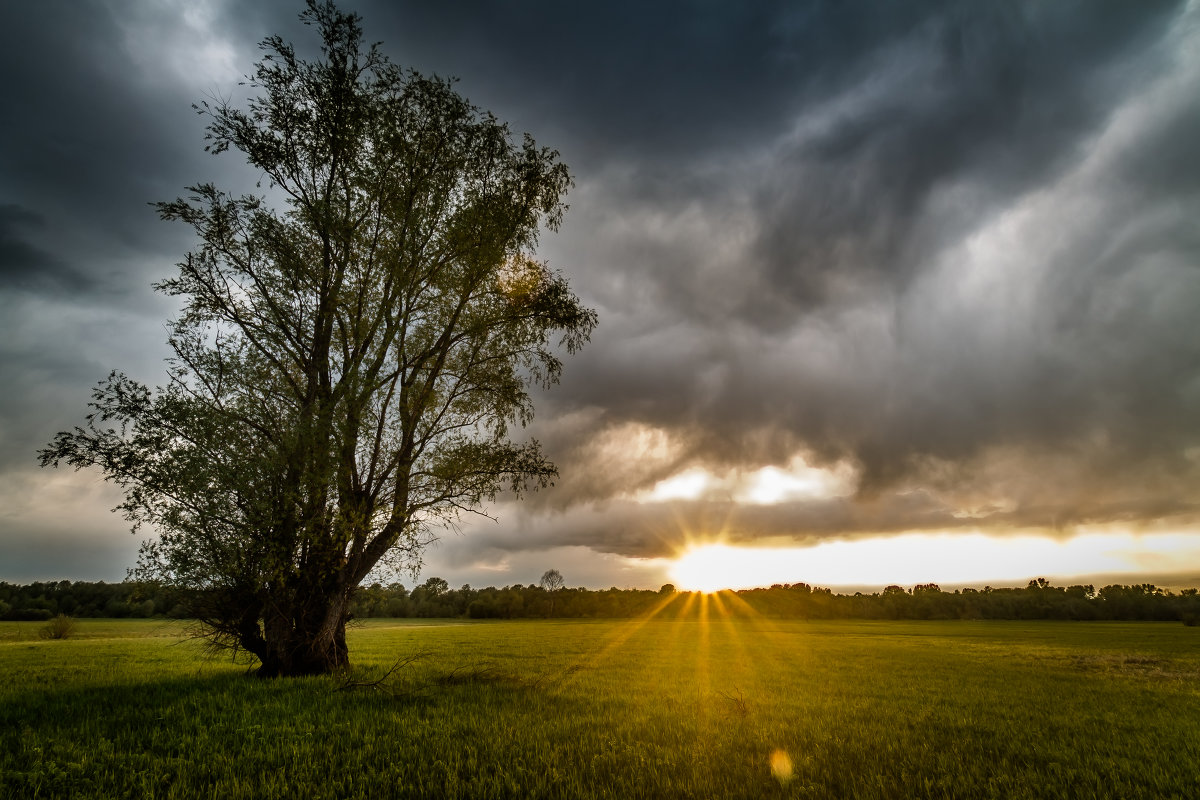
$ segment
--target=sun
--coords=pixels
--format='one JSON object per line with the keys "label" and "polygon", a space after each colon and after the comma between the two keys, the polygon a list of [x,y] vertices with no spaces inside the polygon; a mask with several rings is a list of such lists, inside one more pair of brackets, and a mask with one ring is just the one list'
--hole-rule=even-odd
{"label": "sun", "polygon": [[680,590],[713,593],[728,589],[737,589],[757,585],[753,573],[753,566],[748,563],[741,549],[718,544],[690,547],[681,554],[670,568],[670,576]]}

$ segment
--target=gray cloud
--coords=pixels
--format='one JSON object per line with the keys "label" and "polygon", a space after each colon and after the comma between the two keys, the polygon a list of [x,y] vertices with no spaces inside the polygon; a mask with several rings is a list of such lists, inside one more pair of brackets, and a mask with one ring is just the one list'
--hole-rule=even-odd
{"label": "gray cloud", "polygon": [[[1145,494],[1147,515],[1160,512],[1151,498],[1163,475],[1177,498],[1195,476],[1197,350],[1194,338],[1183,334],[1200,302],[1196,272],[1194,162],[1181,156],[1195,136],[1196,69],[1187,63],[1186,24],[1167,14],[1124,19],[1102,14],[1082,21],[1064,16],[1047,29],[1001,31],[971,69],[947,61],[945,20],[917,31],[882,64],[897,73],[800,118],[797,134],[781,140],[760,163],[726,164],[713,181],[728,191],[694,192],[695,180],[673,197],[655,173],[635,191],[625,190],[625,175],[608,184],[616,196],[601,205],[620,220],[588,220],[604,237],[627,231],[615,250],[639,269],[625,281],[607,278],[607,303],[619,307],[618,292],[634,286],[631,317],[658,318],[658,327],[619,344],[587,352],[568,378],[567,403],[595,403],[611,425],[634,418],[680,431],[695,447],[688,457],[778,464],[782,452],[803,445],[830,459],[849,458],[860,464],[865,494],[932,479],[929,464],[953,464],[965,485],[977,471],[996,480],[989,454],[1004,448],[1012,470],[1037,473],[1047,451],[1073,453],[1075,459],[1041,478],[1083,506],[1041,518],[1129,517],[1080,500],[1116,489]],[[1040,508],[1034,480],[1012,500]],[[904,89],[913,76],[926,79],[926,91]],[[991,240],[997,252],[982,252],[971,244]],[[976,40],[992,29],[973,19]]]}
{"label": "gray cloud", "polygon": [[[464,564],[483,555],[571,546],[622,555],[662,555],[680,543],[681,531],[725,525],[733,538],[815,538],[920,529],[1037,527],[1065,531],[1078,524],[1195,519],[1190,499],[1200,473],[1200,341],[1191,333],[1200,304],[1200,158],[1200,73],[1196,10],[1184,3],[727,3],[614,3],[574,7],[541,1],[516,4],[349,3],[397,62],[460,78],[462,92],[563,153],[577,181],[565,227],[542,252],[602,314],[592,344],[568,362],[562,385],[539,397],[535,434],[562,466],[560,485],[504,512],[504,526],[476,529],[452,549]],[[42,441],[80,415],[87,389],[115,365],[157,381],[167,303],[147,290],[189,247],[185,232],[156,222],[146,202],[173,197],[198,179],[253,189],[236,158],[207,158],[191,102],[229,91],[258,55],[252,43],[274,31],[305,42],[295,3],[219,4],[193,9],[95,2],[65,8],[36,3],[4,11],[14,45],[0,54],[5,74],[36,76],[4,87],[5,106],[22,112],[0,135],[9,158],[0,171],[0,274],[6,334],[0,364],[14,390],[1,404],[0,467],[15,475]],[[823,466],[849,466],[858,480],[854,496],[737,507],[711,499],[655,505],[629,499],[682,470],[702,466],[715,474],[785,464],[797,454]]]}
{"label": "gray cloud", "polygon": [[64,291],[84,292],[95,289],[89,277],[75,272],[65,264],[30,240],[30,234],[39,232],[45,228],[45,220],[41,215],[15,204],[0,205],[0,286],[8,290],[47,291],[53,292]]}

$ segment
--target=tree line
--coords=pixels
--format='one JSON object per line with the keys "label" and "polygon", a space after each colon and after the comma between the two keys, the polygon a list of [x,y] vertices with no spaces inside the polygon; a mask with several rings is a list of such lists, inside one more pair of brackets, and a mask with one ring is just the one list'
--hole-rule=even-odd
{"label": "tree line", "polygon": [[[1200,595],[1194,587],[1175,593],[1150,584],[1059,587],[1040,577],[1023,587],[941,590],[937,584],[920,584],[908,590],[894,584],[877,593],[839,594],[802,583],[722,593],[705,599],[697,593],[678,592],[669,583],[658,590],[608,588],[601,590],[532,584],[476,589],[467,584],[455,590],[443,578],[433,577],[411,588],[397,582],[360,587],[351,600],[350,611],[353,618],[459,618],[468,619],[587,618],[628,618],[656,612],[672,617],[730,616],[811,619],[878,619],[1137,620],[1182,621],[1190,625],[1200,624]],[[185,591],[158,583],[131,581],[113,583],[63,580],[20,585],[0,582],[0,620],[47,620],[58,614],[80,617],[187,618],[189,605]]]}

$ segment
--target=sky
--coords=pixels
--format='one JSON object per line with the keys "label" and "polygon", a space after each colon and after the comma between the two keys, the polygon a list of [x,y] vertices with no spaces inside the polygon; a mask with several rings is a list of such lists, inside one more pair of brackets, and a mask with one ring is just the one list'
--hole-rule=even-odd
{"label": "sky", "polygon": [[[561,470],[556,486],[442,532],[417,575],[479,586],[532,582],[553,567],[574,587],[798,583],[871,588],[889,583],[1008,584],[1038,576],[1200,584],[1200,2],[604,2],[345,2],[395,62],[459,80],[460,93],[561,154],[575,178],[562,230],[543,238],[539,252],[600,315],[591,343],[567,362],[561,384],[536,396],[537,418],[529,428]],[[257,178],[236,155],[209,156],[192,103],[237,94],[271,33],[311,48],[299,2],[53,0],[3,5],[0,154],[0,580],[122,580],[140,541],[112,509],[120,498],[96,473],[39,469],[35,451],[83,418],[91,388],[115,368],[155,386],[165,381],[166,323],[178,306],[152,290],[194,244],[186,227],[158,221],[150,202],[173,199],[199,181],[247,191]]]}

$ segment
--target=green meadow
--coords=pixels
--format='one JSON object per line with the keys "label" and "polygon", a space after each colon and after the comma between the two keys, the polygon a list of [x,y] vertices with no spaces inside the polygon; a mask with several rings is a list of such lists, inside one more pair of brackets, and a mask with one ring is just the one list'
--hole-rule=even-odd
{"label": "green meadow", "polygon": [[1183,798],[1200,796],[1200,629],[1163,623],[777,621],[727,618],[717,600],[696,619],[651,618],[628,621],[371,621],[351,631],[352,674],[334,677],[264,681],[248,676],[248,664],[206,653],[181,622],[82,620],[66,640],[39,640],[40,623],[0,623],[0,796],[15,798],[386,798],[390,797],[801,798]]}

